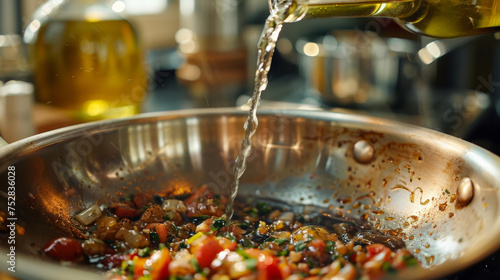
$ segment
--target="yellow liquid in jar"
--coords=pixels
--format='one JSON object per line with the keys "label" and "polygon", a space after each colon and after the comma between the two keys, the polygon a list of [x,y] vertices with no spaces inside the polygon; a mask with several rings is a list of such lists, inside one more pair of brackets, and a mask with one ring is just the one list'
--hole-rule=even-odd
{"label": "yellow liquid in jar", "polygon": [[142,52],[138,45],[136,33],[130,23],[125,20],[107,20],[94,22],[82,21],[48,20],[38,31],[37,37],[31,49],[33,58],[35,82],[38,101],[59,107],[68,110],[78,121],[85,121],[130,116],[139,112],[139,108],[147,89],[147,82],[145,66],[143,62]]}
{"label": "yellow liquid in jar", "polygon": [[296,21],[305,18],[336,17],[388,17],[398,19],[401,25],[414,32],[425,35],[444,38],[473,35],[500,30],[500,13],[499,0],[417,0],[373,1],[366,0],[360,1],[314,0],[309,1],[299,0],[292,6],[290,14],[286,20],[288,22]]}

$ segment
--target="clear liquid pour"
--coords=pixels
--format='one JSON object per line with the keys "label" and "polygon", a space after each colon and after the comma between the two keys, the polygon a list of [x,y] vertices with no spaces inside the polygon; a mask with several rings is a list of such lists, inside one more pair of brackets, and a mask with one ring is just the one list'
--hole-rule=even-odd
{"label": "clear liquid pour", "polygon": [[268,73],[270,69],[273,55],[278,38],[282,28],[288,7],[284,6],[284,8],[274,9],[266,20],[265,25],[258,44],[258,53],[257,68],[255,78],[255,85],[252,97],[250,100],[250,108],[248,116],[244,126],[245,133],[241,145],[239,155],[235,161],[235,165],[233,169],[234,173],[234,181],[230,188],[229,193],[230,201],[226,210],[226,216],[228,220],[233,216],[233,204],[236,197],[239,186],[239,180],[246,170],[247,159],[251,152],[252,143],[251,139],[258,127],[258,121],[256,113],[261,94],[266,88],[268,84]]}

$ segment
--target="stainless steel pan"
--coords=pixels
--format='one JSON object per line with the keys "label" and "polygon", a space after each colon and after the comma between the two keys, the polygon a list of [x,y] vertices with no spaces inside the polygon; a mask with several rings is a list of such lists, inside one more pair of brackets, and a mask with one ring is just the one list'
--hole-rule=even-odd
{"label": "stainless steel pan", "polygon": [[[298,205],[306,212],[319,207],[324,208],[333,216],[348,216],[366,219],[377,228],[402,236],[407,245],[422,261],[424,268],[407,270],[400,278],[434,278],[461,270],[485,257],[500,247],[500,218],[500,159],[486,150],[452,137],[425,129],[374,118],[320,111],[284,110],[264,110],[259,113],[259,129],[254,138],[254,151],[242,180],[240,195],[283,200]],[[69,234],[80,236],[82,232],[69,221],[71,216],[92,203],[106,204],[120,196],[126,196],[139,190],[175,188],[180,192],[208,183],[214,190],[224,192],[232,179],[232,167],[243,133],[243,125],[247,112],[235,109],[207,109],[143,115],[132,118],[79,125],[39,135],[0,148],[0,178],[2,193],[0,208],[7,212],[7,171],[9,166],[15,166],[16,205],[15,212],[17,231],[15,236],[16,276],[32,279],[96,279],[104,277],[102,273],[75,265],[63,266],[44,255],[40,249],[51,238]],[[1,270],[7,270],[6,260],[10,247],[4,234],[0,240]]]}

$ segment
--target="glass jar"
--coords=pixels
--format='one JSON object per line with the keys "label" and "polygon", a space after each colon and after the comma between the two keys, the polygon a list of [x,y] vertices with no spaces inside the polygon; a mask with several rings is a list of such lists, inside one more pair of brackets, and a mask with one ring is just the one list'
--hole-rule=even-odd
{"label": "glass jar", "polygon": [[34,81],[37,101],[65,109],[78,121],[87,121],[130,116],[138,113],[148,86],[144,61],[137,34],[131,23],[119,13],[114,11],[106,2],[95,0],[49,0],[34,13],[34,19],[27,28],[24,37],[29,49],[34,75]]}

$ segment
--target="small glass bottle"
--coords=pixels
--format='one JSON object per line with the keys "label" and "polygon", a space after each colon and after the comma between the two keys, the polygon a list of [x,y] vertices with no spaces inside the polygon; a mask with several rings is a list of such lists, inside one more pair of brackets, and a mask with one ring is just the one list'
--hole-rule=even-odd
{"label": "small glass bottle", "polygon": [[140,105],[147,90],[148,84],[142,50],[139,45],[138,36],[134,28],[129,21],[101,0],[49,0],[34,13],[34,19],[28,26],[24,37],[29,49],[34,75],[34,79],[37,101],[65,109],[78,121],[87,121],[130,116],[140,112]]}

